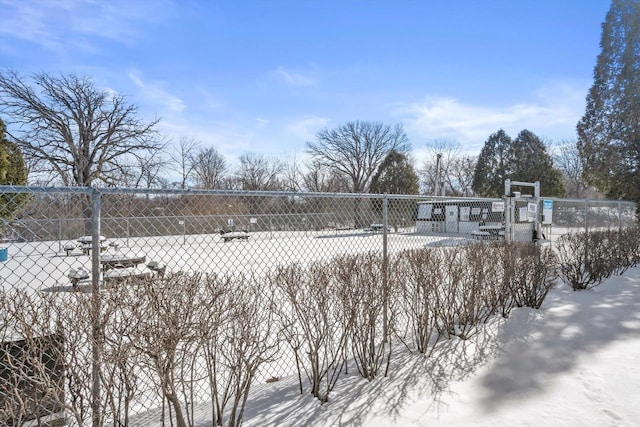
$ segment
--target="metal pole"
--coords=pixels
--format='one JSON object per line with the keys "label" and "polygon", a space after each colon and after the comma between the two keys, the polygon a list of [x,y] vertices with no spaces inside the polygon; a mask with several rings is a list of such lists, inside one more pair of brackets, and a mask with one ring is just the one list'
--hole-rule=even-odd
{"label": "metal pole", "polygon": [[588,232],[589,228],[588,223],[588,200],[589,199],[585,200],[585,232]]}
{"label": "metal pole", "polygon": [[388,207],[388,196],[385,194],[383,198],[383,207],[382,213],[383,227],[383,263],[382,267],[383,281],[383,297],[384,301],[383,306],[383,338],[384,342],[388,342],[388,296],[389,298],[388,286],[389,282],[388,277]]}
{"label": "metal pole", "polygon": [[622,205],[621,201],[619,201],[617,202],[618,206],[618,227],[620,233],[622,230]]}
{"label": "metal pole", "polygon": [[93,189],[91,196],[92,198],[92,256],[91,260],[92,276],[92,293],[91,297],[92,311],[91,321],[92,323],[92,395],[91,399],[92,419],[92,423],[93,427],[99,427],[101,424],[101,392],[100,383],[101,361],[103,337],[102,338],[101,315],[100,274],[100,247],[101,195],[98,190]]}
{"label": "metal pole", "polygon": [[441,153],[437,153],[435,181],[434,188],[434,195],[437,196],[439,195],[438,189],[439,185],[439,170],[440,160],[442,155]]}

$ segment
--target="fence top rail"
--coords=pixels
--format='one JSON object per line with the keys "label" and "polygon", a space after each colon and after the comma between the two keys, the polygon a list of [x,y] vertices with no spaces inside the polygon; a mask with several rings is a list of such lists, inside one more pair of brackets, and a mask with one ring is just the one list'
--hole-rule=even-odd
{"label": "fence top rail", "polygon": [[[223,190],[213,190],[189,188],[185,189],[153,189],[119,188],[87,187],[35,186],[0,185],[0,193],[29,193],[66,194],[91,194],[96,192],[105,195],[111,194],[148,195],[192,195],[215,196],[227,196],[238,197],[243,196],[266,197],[289,197],[310,198],[377,199],[389,198],[422,201],[483,200],[489,200],[493,198],[465,197],[452,197],[425,195],[390,194],[368,193],[331,193],[309,192],[275,191]],[[620,203],[626,205],[635,205],[634,201],[620,200],[592,199],[576,199],[541,196],[541,199],[551,200],[559,202],[602,204]]]}
{"label": "fence top rail", "polygon": [[397,199],[426,200],[433,199],[433,196],[417,195],[406,195],[366,193],[329,193],[278,191],[221,190],[193,189],[146,189],[124,188],[80,187],[60,187],[26,186],[0,185],[0,193],[63,193],[90,194],[96,192],[106,195],[108,194],[153,195],[189,195],[230,196],[237,197],[241,196],[278,197],[323,198],[335,198],[358,199],[366,198],[375,199],[390,197]]}

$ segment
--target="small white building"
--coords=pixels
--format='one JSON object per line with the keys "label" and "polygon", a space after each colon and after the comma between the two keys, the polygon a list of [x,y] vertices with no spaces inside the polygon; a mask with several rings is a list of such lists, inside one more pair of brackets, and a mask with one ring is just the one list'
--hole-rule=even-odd
{"label": "small white building", "polygon": [[470,235],[473,231],[477,231],[480,225],[502,225],[504,221],[504,201],[500,199],[489,199],[469,198],[467,199],[444,199],[431,201],[419,202],[416,219],[416,232],[422,234],[440,233]]}
{"label": "small white building", "polygon": [[[479,231],[481,226],[485,229],[501,229],[505,232],[505,199],[466,198],[464,199],[442,199],[430,201],[419,202],[417,207],[416,224],[416,232],[420,234],[453,234],[463,237],[472,237],[472,233]],[[532,219],[530,206],[534,200],[530,198],[511,198],[507,199],[512,210],[511,230],[506,230],[507,233],[511,232],[511,239],[517,241],[531,241],[534,237],[534,216]]]}

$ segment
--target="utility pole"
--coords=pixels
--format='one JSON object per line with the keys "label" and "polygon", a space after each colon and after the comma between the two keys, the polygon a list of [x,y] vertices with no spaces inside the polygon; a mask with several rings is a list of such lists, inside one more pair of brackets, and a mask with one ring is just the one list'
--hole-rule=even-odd
{"label": "utility pole", "polygon": [[437,196],[439,195],[439,189],[440,179],[439,175],[440,175],[439,171],[440,167],[440,162],[442,154],[441,153],[437,153],[435,178],[434,191],[434,195]]}

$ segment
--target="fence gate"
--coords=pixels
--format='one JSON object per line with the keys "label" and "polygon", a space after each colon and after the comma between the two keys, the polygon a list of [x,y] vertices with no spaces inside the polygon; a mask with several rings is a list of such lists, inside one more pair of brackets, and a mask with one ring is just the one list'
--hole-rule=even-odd
{"label": "fence gate", "polygon": [[[533,241],[537,240],[540,232],[540,228],[538,210],[540,195],[540,185],[538,181],[532,183],[507,180],[505,182],[505,237],[507,241]],[[533,187],[534,194],[523,194],[519,191],[512,191],[512,186],[527,187]]]}

